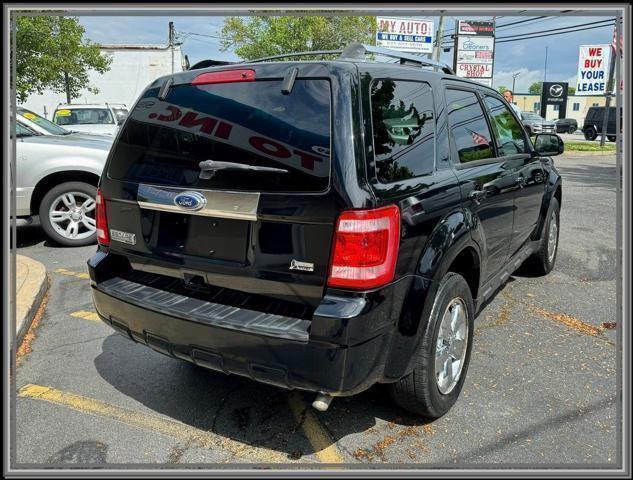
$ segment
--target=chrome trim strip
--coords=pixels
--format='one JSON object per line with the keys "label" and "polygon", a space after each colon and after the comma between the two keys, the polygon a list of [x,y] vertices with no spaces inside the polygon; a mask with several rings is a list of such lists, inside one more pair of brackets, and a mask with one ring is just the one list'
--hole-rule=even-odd
{"label": "chrome trim strip", "polygon": [[[239,192],[204,190],[188,188],[179,188],[139,184],[137,196],[137,202],[140,208],[162,211],[175,212],[184,214],[256,221],[260,195],[260,192]],[[206,198],[206,204],[202,209],[195,211],[185,209],[177,206],[174,202],[174,198],[181,193],[191,191],[198,192]]]}

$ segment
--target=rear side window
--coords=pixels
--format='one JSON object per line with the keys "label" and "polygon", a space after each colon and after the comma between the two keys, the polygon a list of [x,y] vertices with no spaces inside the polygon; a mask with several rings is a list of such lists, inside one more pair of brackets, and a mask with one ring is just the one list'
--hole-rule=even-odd
{"label": "rear side window", "polygon": [[434,168],[435,150],[435,123],[432,91],[428,84],[419,82],[386,79],[373,82],[370,88],[376,177],[383,184],[432,173]]}
{"label": "rear side window", "polygon": [[523,128],[501,100],[490,96],[485,96],[485,101],[492,119],[492,124],[499,150],[499,156],[518,154],[528,152],[525,135]]}
{"label": "rear side window", "polygon": [[111,178],[134,182],[222,190],[289,192],[315,192],[327,189],[330,175],[330,113],[331,97],[329,80],[303,79],[296,81],[291,94],[281,94],[281,80],[173,86],[164,100],[157,99],[158,88],[148,90],[130,113],[111,155],[108,174]]}
{"label": "rear side window", "polygon": [[474,93],[455,89],[446,89],[446,99],[448,110],[449,126],[452,138],[455,144],[460,162],[463,163],[495,157],[491,140],[492,136],[487,124],[482,107]]}

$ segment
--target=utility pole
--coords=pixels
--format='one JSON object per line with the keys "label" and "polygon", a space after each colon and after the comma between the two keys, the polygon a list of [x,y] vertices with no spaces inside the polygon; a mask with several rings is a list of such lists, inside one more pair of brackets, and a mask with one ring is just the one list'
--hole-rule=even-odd
{"label": "utility pole", "polygon": [[438,28],[436,38],[436,43],[435,48],[433,54],[433,58],[436,62],[440,60],[441,52],[441,48],[444,26],[444,16],[440,16]]}
{"label": "utility pole", "polygon": [[608,122],[611,99],[614,88],[615,58],[617,52],[610,46],[610,59],[609,72],[607,84],[605,93],[606,97],[605,106],[605,110],[603,118],[603,122],[601,135],[600,148],[604,147],[605,141],[607,134],[607,126]]}
{"label": "utility pole", "polygon": [[65,90],[66,91],[67,103],[70,104],[71,102],[70,86],[70,82],[68,72],[64,72]]}
{"label": "utility pole", "polygon": [[173,75],[174,71],[174,27],[173,22],[169,21],[169,47],[171,50],[171,72]]}
{"label": "utility pole", "polygon": [[547,62],[548,52],[548,48],[546,45],[545,50],[545,58],[544,75],[544,82],[546,81],[547,69]]}
{"label": "utility pole", "polygon": [[512,75],[513,78],[512,91],[513,97],[515,94],[515,85],[516,77],[520,75],[520,72],[518,72]]}

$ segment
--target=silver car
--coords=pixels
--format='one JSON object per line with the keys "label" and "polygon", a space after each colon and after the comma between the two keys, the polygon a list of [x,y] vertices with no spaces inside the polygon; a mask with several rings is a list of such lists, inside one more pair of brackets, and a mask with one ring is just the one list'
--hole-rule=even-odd
{"label": "silver car", "polygon": [[521,112],[521,118],[523,125],[530,137],[539,133],[556,133],[556,126],[554,122],[545,120],[544,118],[537,114],[532,112]]}
{"label": "silver car", "polygon": [[28,224],[34,215],[39,215],[41,225],[48,237],[56,243],[66,246],[80,246],[96,242],[96,228],[95,209],[96,188],[112,143],[111,139],[70,135],[42,135],[18,120],[16,124],[16,185],[16,216],[19,224]]}

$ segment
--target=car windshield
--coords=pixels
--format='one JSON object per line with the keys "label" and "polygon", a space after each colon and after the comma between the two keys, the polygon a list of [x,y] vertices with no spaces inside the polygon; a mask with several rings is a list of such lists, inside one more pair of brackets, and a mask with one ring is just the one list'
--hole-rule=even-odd
{"label": "car windshield", "polygon": [[36,135],[41,135],[23,124],[18,122],[16,122],[16,137],[28,137]]}
{"label": "car windshield", "polygon": [[66,135],[71,133],[70,131],[44,118],[29,110],[22,108],[17,109],[18,114],[42,128],[52,135]]}
{"label": "car windshield", "polygon": [[112,114],[108,108],[63,108],[56,111],[54,117],[54,122],[59,125],[74,125],[97,124],[111,124],[115,123]]}

